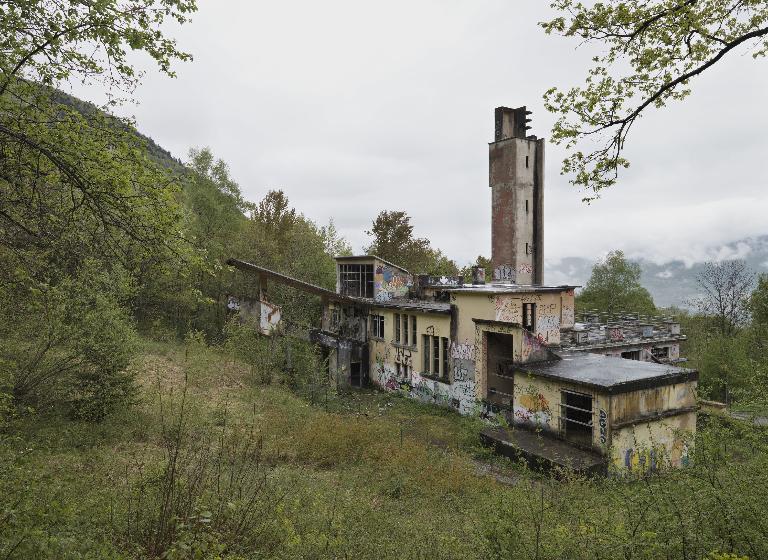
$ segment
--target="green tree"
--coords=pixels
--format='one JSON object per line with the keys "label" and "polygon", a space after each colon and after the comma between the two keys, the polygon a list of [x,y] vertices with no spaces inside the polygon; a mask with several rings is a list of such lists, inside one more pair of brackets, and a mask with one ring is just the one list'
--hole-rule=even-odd
{"label": "green tree", "polygon": [[129,51],[142,51],[156,63],[160,71],[172,76],[171,63],[189,59],[163,31],[168,20],[184,23],[195,8],[194,0],[106,0],[95,2],[36,0],[0,2],[0,251],[0,295],[4,324],[0,339],[5,354],[0,382],[10,383],[12,399],[18,404],[47,401],[66,402],[82,416],[99,420],[129,396],[122,372],[130,356],[133,327],[127,312],[131,299],[119,285],[131,285],[146,261],[180,257],[185,249],[177,196],[180,182],[149,156],[147,140],[137,134],[129,120],[116,118],[85,103],[74,103],[54,88],[73,80],[103,87],[111,106],[119,102],[118,94],[129,94],[139,83],[141,74],[131,64]]}
{"label": "green tree", "polygon": [[648,108],[662,108],[671,101],[683,100],[691,93],[691,80],[732,54],[748,52],[755,58],[765,56],[768,51],[768,4],[763,0],[610,0],[596,3],[583,3],[577,0],[556,0],[550,4],[560,15],[540,24],[547,33],[577,38],[581,44],[595,44],[601,53],[594,57],[584,85],[563,91],[553,88],[545,93],[546,108],[559,116],[553,129],[552,142],[565,145],[568,154],[561,167],[564,173],[573,174],[571,183],[586,190],[585,201],[598,198],[601,190],[615,184],[620,170],[630,165],[623,155],[625,144],[632,126]]}
{"label": "green tree", "polygon": [[752,318],[752,322],[754,326],[763,329],[768,328],[768,274],[761,274],[758,278],[757,285],[750,297],[749,302],[749,308]]}
{"label": "green tree", "polygon": [[577,297],[577,306],[582,310],[594,309],[608,313],[633,312],[650,315],[656,312],[656,308],[649,292],[640,283],[641,269],[639,264],[626,259],[622,251],[612,251],[602,260],[596,263],[586,286]]}
{"label": "green tree", "polygon": [[371,229],[365,233],[373,238],[370,246],[363,248],[367,253],[376,255],[401,266],[413,273],[441,274],[452,275],[458,274],[456,263],[443,254],[439,249],[432,248],[430,241],[425,238],[416,238],[413,233],[413,227],[410,222],[410,217],[405,211],[382,211],[373,221]]}
{"label": "green tree", "polygon": [[461,269],[460,274],[464,277],[466,281],[470,281],[472,277],[472,267],[478,266],[484,268],[486,281],[490,281],[493,277],[493,268],[491,260],[492,259],[479,255],[478,256],[473,263]]}

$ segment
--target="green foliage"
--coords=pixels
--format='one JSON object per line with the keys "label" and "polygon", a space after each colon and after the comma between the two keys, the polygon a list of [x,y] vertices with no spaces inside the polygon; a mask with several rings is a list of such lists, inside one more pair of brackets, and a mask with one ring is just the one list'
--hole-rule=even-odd
{"label": "green foliage", "polygon": [[475,261],[475,262],[461,269],[460,274],[464,277],[466,281],[470,281],[472,277],[472,267],[479,266],[484,269],[486,281],[490,281],[493,277],[493,267],[490,259],[479,254]]}
{"label": "green foliage", "polygon": [[363,249],[369,254],[373,254],[401,266],[415,274],[452,275],[458,274],[458,268],[455,262],[451,260],[438,249],[433,249],[428,239],[414,237],[409,215],[403,211],[382,211],[373,221],[371,230],[365,232],[373,238],[371,245]]}
{"label": "green foliage", "polygon": [[649,315],[655,314],[656,309],[650,294],[640,283],[641,268],[639,264],[627,260],[622,251],[612,251],[601,261],[595,264],[592,274],[585,287],[577,297],[577,305],[581,311],[594,309],[611,314],[623,312],[634,312]]}
{"label": "green foliage", "polygon": [[2,376],[10,390],[15,407],[45,408],[55,405],[65,405],[74,417],[98,421],[130,402],[134,392],[132,377],[126,369],[136,349],[136,340],[131,319],[123,305],[131,293],[125,276],[119,269],[109,272],[103,271],[95,261],[87,261],[75,277],[66,277],[54,285],[28,279],[0,292],[3,304],[0,308],[0,362],[3,366]]}
{"label": "green foliage", "polygon": [[768,501],[768,433],[750,424],[702,415],[690,467],[633,478],[582,479],[564,471],[559,478],[543,477],[500,458],[489,464],[477,445],[477,421],[393,395],[363,391],[331,395],[315,407],[278,384],[249,386],[249,368],[209,345],[197,332],[182,346],[154,343],[136,366],[143,391],[138,408],[97,425],[36,417],[17,418],[0,450],[0,555],[21,558],[317,558],[570,559],[617,558],[763,558],[767,555],[765,508]]}
{"label": "green foliage", "polygon": [[662,108],[670,102],[685,99],[691,92],[691,80],[717,63],[733,51],[750,52],[754,58],[765,56],[768,51],[768,7],[763,0],[612,0],[596,3],[583,3],[576,0],[555,0],[550,6],[560,14],[541,24],[546,33],[576,38],[582,44],[594,44],[601,52],[593,58],[584,86],[562,91],[552,87],[545,95],[545,107],[560,117],[553,128],[552,141],[565,146],[569,153],[562,166],[563,172],[572,175],[571,183],[586,190],[585,201],[599,197],[602,190],[615,184],[620,170],[630,165],[623,152],[630,129],[649,107]]}
{"label": "green foliage", "polygon": [[760,329],[768,329],[768,274],[761,274],[758,278],[757,285],[750,296],[748,306],[751,314],[753,326]]}

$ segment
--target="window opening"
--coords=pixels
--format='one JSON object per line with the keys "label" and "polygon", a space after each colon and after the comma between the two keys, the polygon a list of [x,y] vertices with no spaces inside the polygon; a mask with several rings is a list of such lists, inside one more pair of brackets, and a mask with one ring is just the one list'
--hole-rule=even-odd
{"label": "window opening", "polygon": [[416,316],[411,316],[411,333],[412,338],[411,343],[412,347],[417,345],[417,321]]}
{"label": "window opening", "polygon": [[339,278],[341,294],[353,297],[362,297],[373,298],[374,294],[374,273],[372,264],[343,264],[339,266]]}
{"label": "window opening", "polygon": [[394,339],[396,343],[400,343],[401,337],[400,314],[394,314],[394,319],[395,337]]}
{"label": "window opening", "polygon": [[523,328],[530,332],[535,332],[536,312],[536,303],[523,303]]}
{"label": "window opening", "polygon": [[569,391],[561,391],[561,398],[560,427],[565,439],[574,443],[585,446],[591,446],[593,439],[593,399],[591,395],[587,394]]}
{"label": "window opening", "polygon": [[373,315],[371,320],[372,328],[372,336],[374,337],[383,339],[385,337],[384,326],[384,316],[380,315]]}

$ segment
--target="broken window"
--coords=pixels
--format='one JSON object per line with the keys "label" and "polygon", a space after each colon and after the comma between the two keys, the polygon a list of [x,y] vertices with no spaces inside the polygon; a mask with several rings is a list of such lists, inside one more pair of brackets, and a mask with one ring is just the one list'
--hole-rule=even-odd
{"label": "broken window", "polygon": [[652,347],[651,352],[652,356],[657,359],[669,359],[669,347]]}
{"label": "broken window", "polygon": [[621,357],[625,359],[638,360],[640,360],[640,352],[639,350],[635,350],[633,351],[629,351],[621,352]]}
{"label": "broken window", "polygon": [[431,376],[441,378],[448,376],[449,368],[449,338],[427,335],[422,335],[424,359],[423,362],[424,367],[423,374]]}
{"label": "broken window", "polygon": [[593,400],[592,395],[562,389],[561,394],[560,430],[565,439],[579,445],[587,446],[591,446],[593,441]]}
{"label": "broken window", "polygon": [[372,315],[371,318],[372,332],[372,336],[374,337],[383,339],[385,337],[384,322],[384,315]]}
{"label": "broken window", "polygon": [[536,312],[536,303],[523,303],[523,328],[530,332],[535,332]]}
{"label": "broken window", "polygon": [[374,298],[374,273],[372,264],[343,264],[339,266],[339,277],[341,294],[353,297],[361,297]]}

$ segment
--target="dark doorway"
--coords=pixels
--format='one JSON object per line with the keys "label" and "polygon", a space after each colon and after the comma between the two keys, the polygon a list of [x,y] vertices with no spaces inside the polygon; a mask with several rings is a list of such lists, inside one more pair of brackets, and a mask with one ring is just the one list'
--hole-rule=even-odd
{"label": "dark doorway", "polygon": [[486,400],[493,404],[511,409],[513,408],[514,377],[512,371],[512,364],[514,355],[512,335],[497,333],[487,333],[487,391]]}
{"label": "dark doorway", "polygon": [[354,387],[362,387],[361,362],[352,362],[350,365],[350,385]]}
{"label": "dark doorway", "polygon": [[626,351],[621,353],[621,357],[625,359],[638,360],[640,360],[640,352],[639,350],[635,350],[633,351]]}
{"label": "dark doorway", "polygon": [[593,415],[592,406],[593,400],[591,395],[569,391],[561,391],[561,427],[565,439],[582,446],[588,447],[592,446],[593,438]]}

